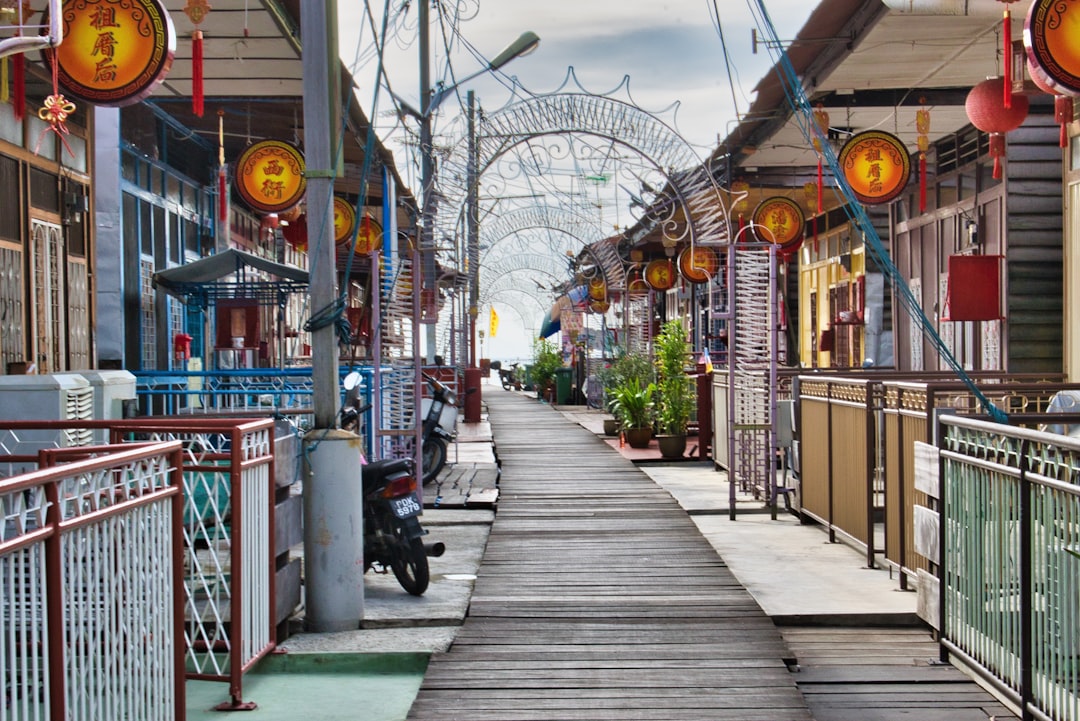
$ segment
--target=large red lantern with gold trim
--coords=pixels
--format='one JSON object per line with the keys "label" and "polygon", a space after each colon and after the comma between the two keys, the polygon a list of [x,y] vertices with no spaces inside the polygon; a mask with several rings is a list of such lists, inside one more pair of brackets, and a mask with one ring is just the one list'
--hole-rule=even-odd
{"label": "large red lantern with gold trim", "polygon": [[993,176],[996,180],[1001,178],[1001,158],[1005,156],[1005,139],[1004,134],[1019,127],[1027,117],[1029,105],[1026,95],[1012,94],[1011,106],[1006,107],[1003,101],[1004,79],[1000,77],[994,77],[981,82],[970,91],[965,102],[965,109],[969,119],[975,127],[990,134],[990,153],[994,160]]}

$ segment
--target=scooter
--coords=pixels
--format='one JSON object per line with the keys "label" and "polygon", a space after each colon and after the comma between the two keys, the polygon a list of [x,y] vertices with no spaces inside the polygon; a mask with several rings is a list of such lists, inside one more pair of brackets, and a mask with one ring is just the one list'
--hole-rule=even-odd
{"label": "scooter", "polygon": [[[419,522],[422,508],[417,491],[416,475],[413,460],[408,458],[382,460],[364,463],[361,475],[362,481],[365,572],[374,569],[378,572],[392,571],[402,588],[411,595],[420,596],[428,589],[430,578],[428,558],[441,556],[446,550],[442,542],[426,544],[421,540],[428,533]],[[359,433],[361,415],[368,409],[360,404],[360,374],[353,372],[345,378],[345,401],[339,414],[339,427]]]}
{"label": "scooter", "polygon": [[504,390],[521,390],[522,386],[521,382],[517,377],[518,363],[512,363],[508,369],[500,367],[498,370],[501,383]]}
{"label": "scooter", "polygon": [[423,477],[423,485],[433,482],[446,463],[449,443],[455,438],[458,412],[455,393],[446,385],[434,377],[425,373],[422,375],[431,388],[431,397],[424,397],[421,402],[422,427],[421,438]]}

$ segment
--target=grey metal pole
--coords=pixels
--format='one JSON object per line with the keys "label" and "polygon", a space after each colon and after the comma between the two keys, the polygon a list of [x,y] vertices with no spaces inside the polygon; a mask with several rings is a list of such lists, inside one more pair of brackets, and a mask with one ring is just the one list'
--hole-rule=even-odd
{"label": "grey metal pole", "polygon": [[476,104],[474,91],[467,91],[468,116],[468,155],[467,178],[467,255],[469,274],[469,295],[468,367],[477,367],[480,359],[476,353],[476,326],[479,310],[479,231],[478,146],[476,134]]}
{"label": "grey metal pole", "polygon": [[[432,93],[430,71],[430,32],[429,7],[431,0],[420,0],[418,14],[420,81],[420,115],[421,189],[422,222],[420,231],[421,271],[421,286],[427,295],[422,297],[422,303],[434,304],[437,291],[436,262],[434,228],[434,165],[432,141]],[[426,318],[426,360],[429,365],[434,363],[436,339],[436,318]]]}
{"label": "grey metal pole", "polygon": [[[353,434],[334,429],[338,405],[338,348],[335,324],[328,323],[312,331],[312,373],[315,428],[304,437],[304,484],[305,624],[310,631],[331,632],[358,628],[363,615],[363,577],[362,486],[359,474],[361,452]],[[340,62],[331,23],[336,23],[336,0],[311,0],[301,3],[302,61],[304,80],[304,145],[307,181],[306,198],[311,269],[309,306],[313,313],[327,313],[337,297],[335,245],[332,239],[332,194],[335,175],[332,125],[339,121],[331,81]]]}
{"label": "grey metal pole", "polygon": [[[304,152],[307,178],[306,201],[310,257],[310,308],[313,313],[319,313],[330,307],[337,299],[336,250],[333,238],[332,189],[336,173],[333,167],[330,124],[338,121],[329,111],[332,107],[329,62],[337,62],[337,48],[327,48],[331,41],[328,24],[331,19],[336,19],[336,0],[313,0],[301,4],[302,42],[303,47],[302,62],[304,81]],[[332,323],[312,331],[312,355],[314,422],[315,428],[334,428],[338,406],[338,348],[336,330]]]}

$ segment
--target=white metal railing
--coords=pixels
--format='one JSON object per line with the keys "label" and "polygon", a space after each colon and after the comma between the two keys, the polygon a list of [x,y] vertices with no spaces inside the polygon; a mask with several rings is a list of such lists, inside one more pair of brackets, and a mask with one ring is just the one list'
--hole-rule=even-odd
{"label": "white metal railing", "polygon": [[0,603],[5,621],[0,636],[0,673],[5,693],[0,720],[92,721],[123,718],[133,721],[163,721],[184,719],[183,658],[179,643],[181,615],[173,591],[179,579],[181,548],[177,531],[182,507],[179,442],[41,452],[40,469],[0,481]]}
{"label": "white metal railing", "polygon": [[1063,436],[958,416],[942,416],[939,440],[941,511],[939,568],[942,646],[977,671],[1030,718],[1060,721],[1080,719],[1080,544],[1080,441]]}

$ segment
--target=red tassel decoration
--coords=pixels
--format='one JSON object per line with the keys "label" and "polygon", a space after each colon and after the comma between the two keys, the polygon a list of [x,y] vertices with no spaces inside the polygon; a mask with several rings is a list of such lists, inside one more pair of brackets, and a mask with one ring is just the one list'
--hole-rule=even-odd
{"label": "red tassel decoration", "polygon": [[218,184],[219,198],[219,220],[224,223],[228,221],[228,212],[229,206],[227,180],[227,172],[225,167],[221,167],[219,170]]}
{"label": "red tassel decoration", "polygon": [[17,53],[11,56],[12,66],[13,96],[12,100],[14,119],[18,122],[22,122],[25,114],[26,101],[25,94],[25,55],[22,53]]}
{"label": "red tassel decoration", "polygon": [[[1011,72],[1012,68],[1012,48],[1011,25],[1011,12],[1007,5],[1004,10],[1003,33],[1003,48],[1004,52],[1003,61],[1003,66],[1004,108],[1009,109],[1012,107],[1012,97],[1013,93]],[[1015,0],[1005,0],[1011,2]]]}
{"label": "red tassel decoration", "polygon": [[819,154],[817,164],[817,203],[816,210],[817,214],[823,213],[823,163],[820,155]]}
{"label": "red tassel decoration", "polygon": [[927,168],[925,153],[920,153],[919,158],[919,174],[920,178],[919,195],[919,207],[920,213],[924,213],[926,209],[927,189],[926,166]]}
{"label": "red tassel decoration", "polygon": [[1060,127],[1060,134],[1059,143],[1061,148],[1068,148],[1068,130],[1067,125],[1073,121],[1073,101],[1072,97],[1057,95],[1055,98],[1055,121],[1059,123]]}
{"label": "red tassel decoration", "polygon": [[203,63],[203,32],[197,28],[192,35],[192,106],[194,114],[200,118],[204,113],[204,86]]}

